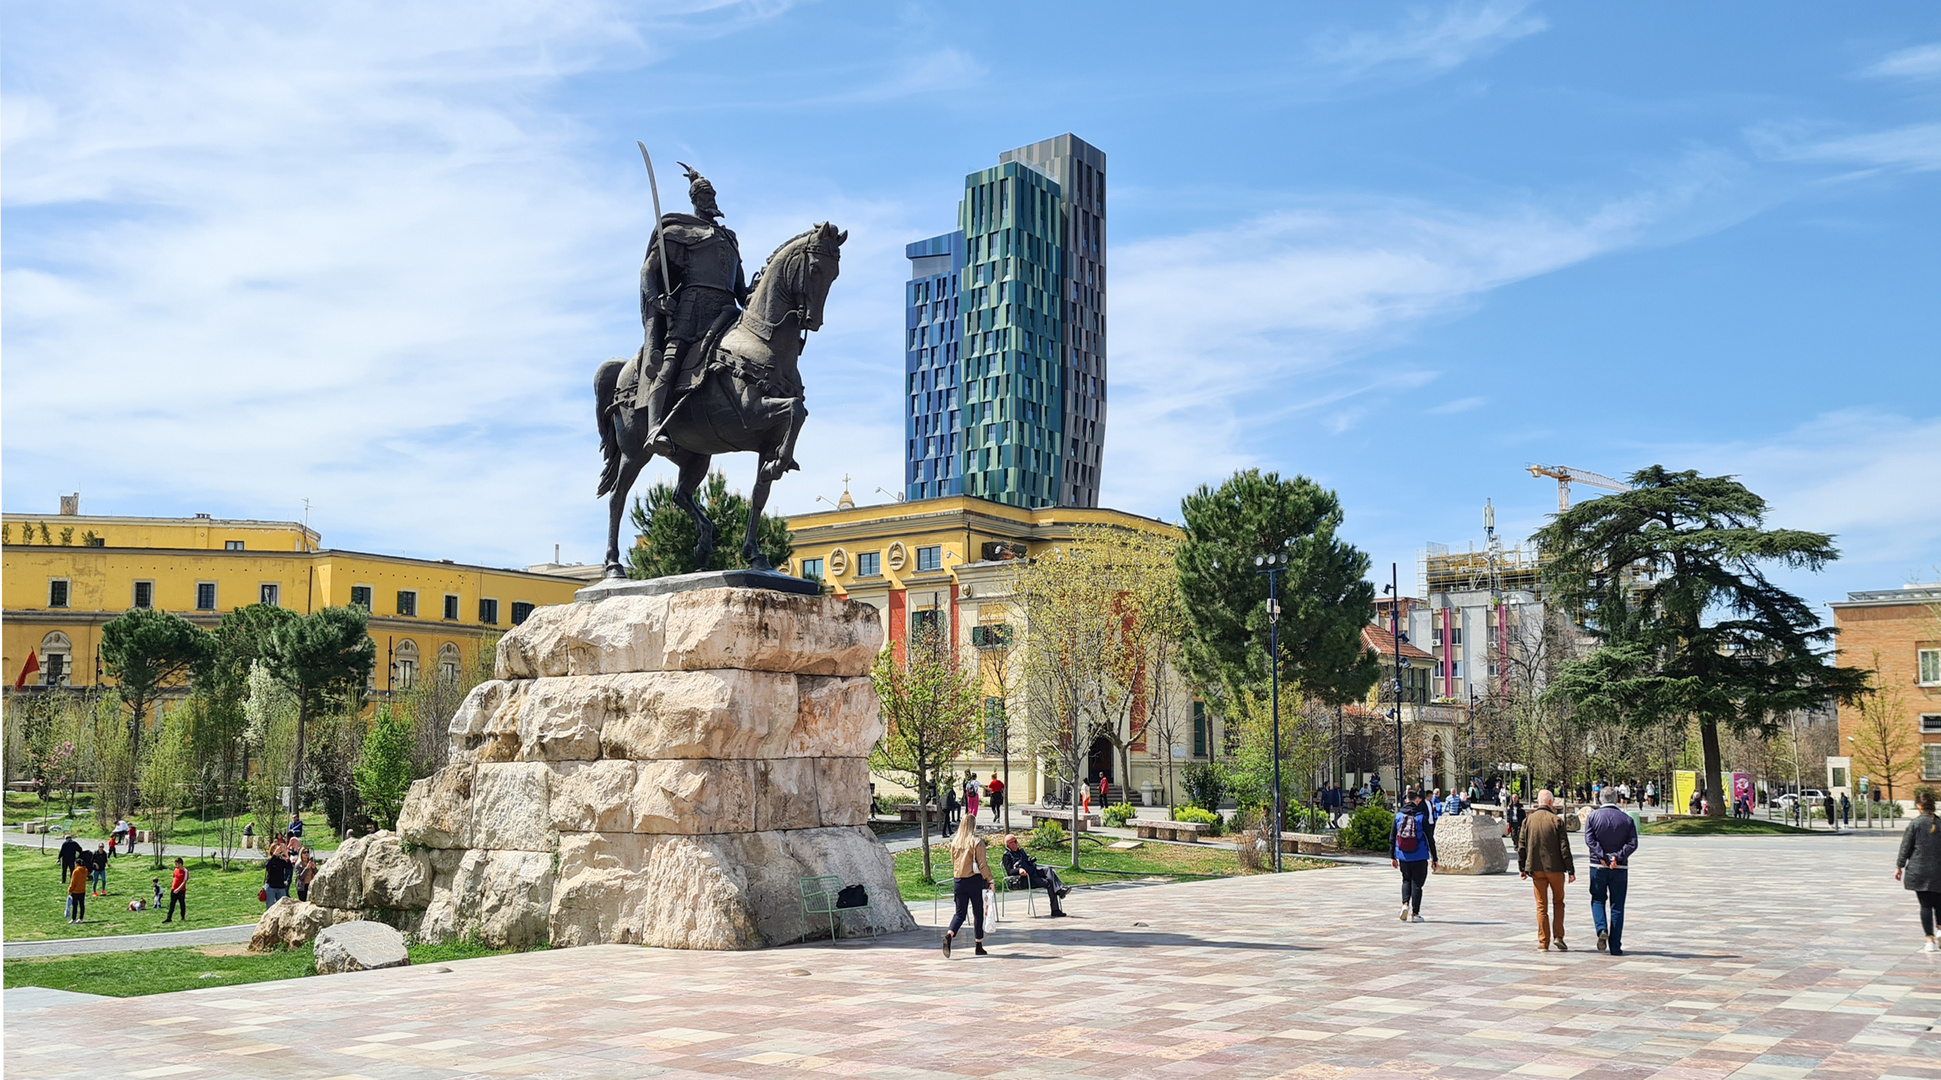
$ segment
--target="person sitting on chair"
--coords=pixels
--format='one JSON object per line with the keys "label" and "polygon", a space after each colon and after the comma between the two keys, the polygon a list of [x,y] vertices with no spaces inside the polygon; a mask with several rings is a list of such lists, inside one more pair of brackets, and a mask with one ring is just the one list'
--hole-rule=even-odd
{"label": "person sitting on chair", "polygon": [[1045,891],[1050,901],[1052,917],[1065,917],[1067,913],[1063,910],[1060,902],[1070,891],[1068,887],[1063,886],[1055,870],[1040,866],[1021,846],[1016,834],[1007,834],[1004,839],[1003,867],[1011,888],[1039,888]]}

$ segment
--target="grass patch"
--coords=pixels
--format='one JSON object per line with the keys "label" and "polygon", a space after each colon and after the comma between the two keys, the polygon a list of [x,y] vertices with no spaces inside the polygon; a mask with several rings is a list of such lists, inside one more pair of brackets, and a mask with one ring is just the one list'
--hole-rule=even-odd
{"label": "grass patch", "polygon": [[[192,810],[178,815],[169,844],[190,846],[205,845],[214,853],[219,842],[222,819],[214,816],[206,821]],[[66,814],[66,798],[58,796],[44,805],[32,794],[8,792],[6,798],[6,825],[17,825],[29,820]],[[335,849],[341,842],[320,809],[304,813],[305,845],[321,851]],[[76,816],[63,822],[77,839],[105,841],[109,833],[97,826],[90,811],[77,805]],[[238,818],[233,823],[236,853],[248,853],[241,847],[240,832],[245,820]],[[147,828],[151,821],[143,815],[128,818],[138,828]],[[137,853],[152,852],[152,845],[137,844]],[[287,820],[279,819],[279,827],[287,824]]]}
{"label": "grass patch", "polygon": [[1803,835],[1814,832],[1824,833],[1828,830],[1810,830],[1778,822],[1756,819],[1741,819],[1679,816],[1648,821],[1641,830],[1647,835],[1684,836],[1719,835]]}
{"label": "grass patch", "polygon": [[[115,997],[132,997],[210,987],[299,978],[316,975],[311,948],[256,953],[236,952],[234,946],[209,946],[7,960],[4,964],[5,987],[34,986]],[[494,950],[471,941],[434,945],[410,945],[409,951],[413,965],[468,959],[526,950]]]}
{"label": "grass patch", "polygon": [[56,843],[50,843],[45,854],[35,847],[4,844],[4,889],[0,889],[7,942],[21,942],[206,928],[255,922],[265,909],[256,896],[264,881],[261,864],[237,863],[235,869],[224,873],[214,861],[189,859],[188,917],[162,926],[163,910],[128,911],[130,899],[152,900],[151,879],[160,877],[165,894],[172,870],[154,870],[151,856],[114,856],[107,871],[107,895],[87,898],[87,922],[77,926],[67,925],[64,912],[66,885],[60,878]]}
{"label": "grass patch", "polygon": [[[1243,868],[1235,851],[1223,848],[1159,844],[1147,844],[1132,851],[1111,851],[1081,840],[1080,869],[1068,868],[1069,850],[1030,852],[1041,864],[1056,869],[1064,884],[1075,887],[1111,881],[1154,877],[1172,881],[1209,877],[1237,876],[1262,872]],[[921,851],[915,848],[894,855],[895,872],[901,896],[908,903],[931,900],[936,887],[922,879]],[[932,848],[933,870],[949,893],[951,867],[947,847],[939,843]],[[1284,856],[1283,866],[1296,870],[1314,869],[1332,864]],[[1001,847],[993,842],[990,853],[993,872],[1000,872]]]}

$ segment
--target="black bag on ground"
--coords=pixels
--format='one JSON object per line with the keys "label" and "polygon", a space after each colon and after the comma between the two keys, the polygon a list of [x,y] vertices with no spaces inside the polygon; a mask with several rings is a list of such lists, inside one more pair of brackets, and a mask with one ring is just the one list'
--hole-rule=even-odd
{"label": "black bag on ground", "polygon": [[869,903],[868,895],[864,886],[860,884],[844,886],[837,894],[836,908],[843,909],[868,907]]}

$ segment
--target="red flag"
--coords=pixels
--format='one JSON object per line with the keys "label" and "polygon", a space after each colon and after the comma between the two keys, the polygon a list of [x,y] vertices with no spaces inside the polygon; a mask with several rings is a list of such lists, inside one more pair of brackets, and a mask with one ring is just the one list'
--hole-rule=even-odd
{"label": "red flag", "polygon": [[30,651],[15,685],[14,690],[19,691],[23,689],[29,676],[39,672],[40,666],[36,653]]}

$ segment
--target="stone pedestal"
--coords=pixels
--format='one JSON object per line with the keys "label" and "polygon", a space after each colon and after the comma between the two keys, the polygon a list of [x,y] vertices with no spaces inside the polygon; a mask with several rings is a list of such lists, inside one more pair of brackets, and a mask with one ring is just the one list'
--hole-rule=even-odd
{"label": "stone pedestal", "polygon": [[1479,875],[1505,873],[1509,864],[1509,855],[1504,843],[1502,821],[1478,813],[1442,816],[1435,825],[1435,837],[1438,860],[1437,873]]}
{"label": "stone pedestal", "polygon": [[868,827],[868,754],[883,730],[868,672],[883,635],[873,610],[841,599],[744,588],[707,588],[672,592],[619,592],[537,611],[499,642],[494,680],[475,687],[451,722],[451,764],[411,787],[397,832],[345,843],[313,885],[312,900],[329,907],[394,912],[389,921],[428,939],[473,935],[494,945],[631,943],[681,948],[743,949],[828,936],[801,917],[799,878],[826,874],[868,888],[875,925],[893,932],[915,926],[896,889],[889,855]]}

